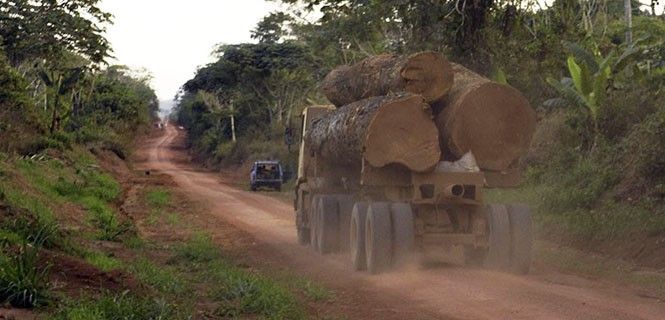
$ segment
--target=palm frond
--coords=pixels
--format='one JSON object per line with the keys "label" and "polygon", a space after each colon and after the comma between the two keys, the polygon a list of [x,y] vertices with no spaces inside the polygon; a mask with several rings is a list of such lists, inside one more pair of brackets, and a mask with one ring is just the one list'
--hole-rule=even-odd
{"label": "palm frond", "polygon": [[596,58],[591,52],[577,44],[567,41],[562,41],[562,43],[567,50],[579,61],[585,64],[589,67],[589,70],[592,74],[597,72],[599,68]]}
{"label": "palm frond", "polygon": [[550,77],[551,78],[547,78],[547,82],[561,95],[563,99],[567,100],[576,105],[582,107],[586,107],[586,101],[584,97],[577,91],[571,86],[567,86],[556,80]]}
{"label": "palm frond", "polygon": [[550,99],[547,100],[542,103],[543,106],[549,108],[561,108],[567,106],[571,104],[571,102],[563,98],[559,97],[558,98],[554,98]]}

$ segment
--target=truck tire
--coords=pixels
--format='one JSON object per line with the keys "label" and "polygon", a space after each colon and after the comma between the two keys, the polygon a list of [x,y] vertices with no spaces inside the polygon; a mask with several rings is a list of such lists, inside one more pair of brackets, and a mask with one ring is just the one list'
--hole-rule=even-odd
{"label": "truck tire", "polygon": [[487,220],[489,229],[489,237],[488,241],[489,247],[484,260],[484,266],[487,268],[504,271],[508,271],[510,268],[511,244],[510,223],[507,206],[503,205],[488,205],[486,209]]}
{"label": "truck tire", "polygon": [[336,196],[332,195],[322,195],[319,200],[318,218],[317,225],[318,241],[317,239],[318,251],[322,254],[335,253],[338,247],[339,229],[339,225],[338,202]]}
{"label": "truck tire", "polygon": [[250,190],[254,192],[257,191],[257,186],[253,184],[250,185]]}
{"label": "truck tire", "polygon": [[367,264],[367,270],[372,274],[378,274],[387,270],[391,263],[392,249],[392,231],[390,205],[386,202],[377,202],[375,203],[370,203],[368,207],[365,229],[365,248]]}
{"label": "truck tire", "polygon": [[350,248],[350,228],[352,211],[354,206],[354,201],[352,195],[338,195],[337,198],[338,203],[339,225],[339,235],[338,239],[339,239],[338,251],[342,253],[348,252]]}
{"label": "truck tire", "polygon": [[508,205],[508,213],[510,221],[511,247],[511,263],[510,272],[517,274],[527,274],[529,271],[531,263],[531,252],[533,240],[532,235],[532,218],[530,209],[528,206],[520,204]]}
{"label": "truck tire", "polygon": [[365,238],[365,225],[368,203],[364,202],[358,202],[354,204],[352,211],[349,234],[350,252],[353,266],[355,271],[361,271],[366,269]]}
{"label": "truck tire", "polygon": [[296,212],[296,223],[298,242],[301,245],[305,246],[309,244],[310,243],[310,239],[309,228],[306,227],[303,222],[303,208],[299,208]]}
{"label": "truck tire", "polygon": [[314,195],[311,202],[309,216],[309,221],[310,245],[314,250],[318,252],[318,228],[317,230],[318,224],[318,217],[320,197],[319,195]]}
{"label": "truck tire", "polygon": [[410,205],[405,203],[394,203],[390,205],[392,221],[393,241],[393,266],[400,267],[405,265],[411,261],[413,256],[415,235],[414,230],[413,212]]}

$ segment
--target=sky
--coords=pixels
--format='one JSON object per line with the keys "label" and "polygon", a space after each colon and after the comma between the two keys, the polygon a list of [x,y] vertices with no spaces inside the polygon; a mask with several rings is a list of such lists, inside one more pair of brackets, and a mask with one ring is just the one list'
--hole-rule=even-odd
{"label": "sky", "polygon": [[165,109],[169,108],[168,102],[173,99],[181,85],[193,77],[197,68],[212,61],[210,54],[216,45],[222,43],[229,44],[254,41],[250,38],[251,31],[264,16],[278,8],[277,3],[259,0],[102,0],[100,8],[114,15],[114,24],[107,27],[106,35],[111,43],[116,59],[109,62],[116,64],[123,64],[135,69],[145,68],[152,76],[152,85]]}

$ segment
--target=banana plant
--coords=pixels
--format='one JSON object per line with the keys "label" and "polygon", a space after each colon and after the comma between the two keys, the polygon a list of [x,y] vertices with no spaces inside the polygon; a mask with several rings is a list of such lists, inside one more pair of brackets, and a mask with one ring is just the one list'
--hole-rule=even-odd
{"label": "banana plant", "polygon": [[613,51],[603,58],[599,52],[592,53],[573,43],[564,42],[564,46],[571,52],[567,59],[567,66],[569,77],[565,77],[558,81],[550,77],[546,80],[561,96],[547,100],[542,104],[547,107],[560,107],[572,104],[583,109],[590,117],[596,138],[599,134],[599,119],[603,112],[604,103],[607,96],[607,92],[614,74],[622,70],[630,63],[630,59],[638,50],[631,46],[625,50],[618,57]]}
{"label": "banana plant", "polygon": [[86,71],[85,67],[75,67],[61,70],[53,69],[50,70],[45,68],[38,70],[38,74],[41,80],[52,94],[52,101],[51,123],[49,129],[51,134],[59,129],[61,117],[60,112],[60,103],[61,97],[63,97],[72,91],[84,76]]}

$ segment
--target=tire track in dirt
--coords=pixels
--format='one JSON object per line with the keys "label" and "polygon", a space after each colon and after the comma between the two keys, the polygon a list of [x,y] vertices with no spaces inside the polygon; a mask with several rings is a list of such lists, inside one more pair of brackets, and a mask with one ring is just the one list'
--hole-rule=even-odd
{"label": "tire track in dirt", "polygon": [[[178,186],[193,199],[207,204],[211,217],[229,223],[250,234],[256,239],[257,245],[248,255],[257,261],[264,261],[300,272],[337,291],[340,312],[354,319],[632,319],[665,319],[665,303],[639,297],[634,290],[567,276],[565,284],[549,282],[543,275],[516,276],[489,271],[446,266],[428,269],[418,268],[408,271],[372,276],[353,272],[346,256],[336,255],[322,257],[307,248],[299,246],[296,240],[293,209],[290,204],[261,194],[239,190],[221,183],[218,174],[197,170],[188,163],[184,148],[184,133],[169,125],[162,136],[140,151],[148,154],[147,161],[137,165],[146,169],[158,170],[171,175]],[[214,233],[215,229],[213,224],[207,229]]]}

